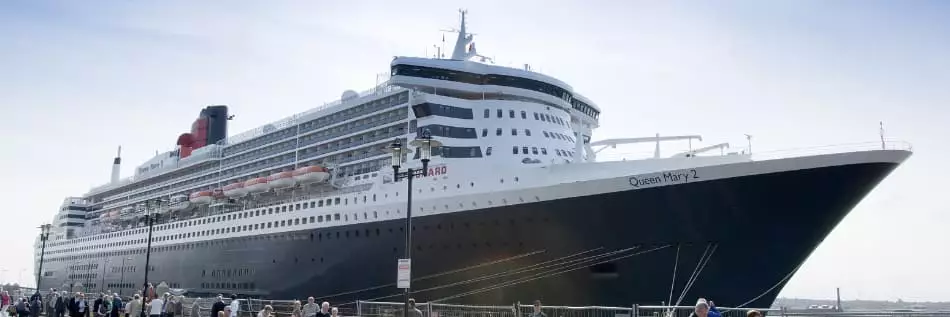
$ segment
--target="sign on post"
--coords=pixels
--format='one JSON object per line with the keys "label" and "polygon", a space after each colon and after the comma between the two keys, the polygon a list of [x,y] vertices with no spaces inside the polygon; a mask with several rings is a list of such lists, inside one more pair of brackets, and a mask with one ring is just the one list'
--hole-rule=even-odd
{"label": "sign on post", "polygon": [[397,273],[397,287],[403,289],[410,288],[411,264],[411,259],[398,259],[397,266],[398,266]]}

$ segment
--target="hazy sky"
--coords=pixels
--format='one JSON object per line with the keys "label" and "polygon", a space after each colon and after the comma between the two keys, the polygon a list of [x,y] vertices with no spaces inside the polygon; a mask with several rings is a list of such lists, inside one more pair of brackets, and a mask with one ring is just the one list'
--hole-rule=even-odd
{"label": "hazy sky", "polygon": [[359,1],[363,5],[325,1],[60,1],[12,0],[0,4],[0,174],[8,179],[1,186],[4,254],[0,259],[1,280],[33,283],[31,253],[38,225],[51,220],[65,196],[84,194],[91,185],[107,182],[116,146],[123,145],[123,177],[158,150],[169,150],[205,104],[227,104],[237,116],[231,123],[231,135],[334,100],[346,89],[368,90],[395,55],[421,56],[442,38],[439,30],[457,26],[457,8],[467,8],[479,51],[504,65],[531,64],[534,69],[564,80],[604,109],[595,139],[662,134],[704,134],[707,144],[729,141],[743,146],[745,133],[753,134],[756,150],[876,141],[879,121],[884,120],[888,137],[912,142],[917,153],[861,203],[823,243],[784,290],[781,296],[828,298],[841,286],[844,299],[950,300],[950,247],[950,197],[943,188],[950,176],[945,163],[950,154],[943,143],[950,130],[950,1],[799,0],[741,1]]}

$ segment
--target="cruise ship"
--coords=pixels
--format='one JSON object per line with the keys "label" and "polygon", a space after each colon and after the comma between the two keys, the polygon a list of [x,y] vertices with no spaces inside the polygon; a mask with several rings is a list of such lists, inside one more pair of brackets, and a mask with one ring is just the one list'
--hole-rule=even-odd
{"label": "cruise ship", "polygon": [[[703,296],[723,306],[768,307],[807,257],[864,196],[912,154],[909,150],[884,141],[870,148],[846,149],[760,159],[749,151],[724,151],[724,143],[663,156],[659,144],[699,142],[700,136],[660,136],[592,141],[602,109],[562,80],[524,68],[501,67],[477,53],[462,10],[456,42],[450,56],[393,57],[389,78],[366,92],[344,91],[341,99],[240,134],[228,136],[229,108],[219,105],[205,107],[185,134],[168,137],[176,146],[138,166],[131,177],[120,178],[121,154],[115,158],[110,182],[77,197],[66,197],[45,239],[37,238],[35,258],[41,289],[133,294],[147,282],[197,296],[234,293],[246,298],[301,299],[310,296],[339,305],[360,300],[399,301],[403,293],[397,286],[397,261],[404,256],[406,230],[412,230],[412,296],[419,301],[478,304],[506,304],[536,300],[557,304],[619,306],[687,303]],[[439,141],[425,175],[413,181],[411,228],[405,227],[408,190],[405,180],[395,180],[388,147],[395,142],[406,144],[424,133]],[[651,158],[610,161],[596,158],[601,149],[637,143],[657,148]],[[421,167],[419,150],[403,157],[402,168]]]}

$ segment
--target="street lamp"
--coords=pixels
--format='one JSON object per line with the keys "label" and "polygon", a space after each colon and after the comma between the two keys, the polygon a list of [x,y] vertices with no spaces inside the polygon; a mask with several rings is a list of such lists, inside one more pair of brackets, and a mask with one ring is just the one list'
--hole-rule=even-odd
{"label": "street lamp", "polygon": [[419,149],[422,166],[421,170],[410,168],[403,172],[400,171],[403,155],[411,153],[412,149],[404,148],[398,140],[391,144],[389,150],[392,154],[392,165],[394,172],[394,182],[398,182],[402,179],[406,179],[407,183],[407,204],[405,224],[406,229],[405,248],[405,260],[409,261],[408,266],[408,280],[405,286],[405,300],[404,307],[406,316],[409,316],[409,306],[411,283],[411,239],[412,227],[411,223],[412,201],[412,181],[414,177],[423,177],[427,176],[428,166],[430,159],[432,148],[441,146],[440,142],[432,139],[429,130],[424,130],[421,135],[415,140],[409,143],[410,145]]}
{"label": "street lamp", "polygon": [[[145,270],[142,295],[143,303],[141,306],[140,316],[145,316],[145,303],[148,290],[148,274],[150,270],[150,257],[152,238],[152,233],[153,225],[159,215],[156,213],[152,213],[153,208],[149,208],[151,201],[147,201],[146,206],[148,229],[148,233],[146,253]],[[155,199],[156,206],[155,209],[159,209],[161,206],[161,199]]]}
{"label": "street lamp", "polygon": [[132,258],[130,257],[124,257],[122,263],[120,278],[120,283],[119,292],[120,296],[122,295],[122,291],[124,288],[123,283],[124,285],[124,273],[126,269],[126,260],[132,260]]}
{"label": "street lamp", "polygon": [[40,281],[41,277],[45,253],[45,247],[51,227],[51,224],[43,224],[37,228],[41,229],[41,233],[40,237],[42,242],[41,253],[40,261],[36,279],[36,288],[38,292],[40,288]]}
{"label": "street lamp", "polygon": [[104,260],[103,267],[103,273],[101,279],[100,289],[100,293],[103,293],[104,291],[106,271],[107,265],[111,262],[108,258]]}

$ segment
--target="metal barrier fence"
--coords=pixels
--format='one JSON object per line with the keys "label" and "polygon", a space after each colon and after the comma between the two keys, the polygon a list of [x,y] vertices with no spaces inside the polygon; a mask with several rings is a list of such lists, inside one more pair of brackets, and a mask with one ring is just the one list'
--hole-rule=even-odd
{"label": "metal barrier fence", "polygon": [[[583,306],[542,306],[541,311],[548,317],[689,317],[695,308],[691,306],[647,306],[633,305],[629,307]],[[417,303],[418,312],[409,317],[533,317],[533,305],[518,303],[504,306],[463,305],[436,303]],[[773,309],[755,309],[767,316],[798,317],[950,317],[950,312],[858,311],[839,312],[833,311]],[[356,301],[332,306],[337,308],[341,317],[404,317],[404,302],[395,302]],[[239,317],[258,317],[258,313],[268,304],[274,309],[272,317],[290,317],[294,314],[294,300],[241,299]],[[184,317],[214,317],[210,314],[215,298],[199,299],[187,298],[183,301]],[[717,307],[723,317],[746,317],[747,312],[754,308],[739,308]],[[230,305],[230,299],[225,299],[224,303]],[[301,307],[307,302],[302,299]],[[194,303],[199,304],[195,310]]]}

